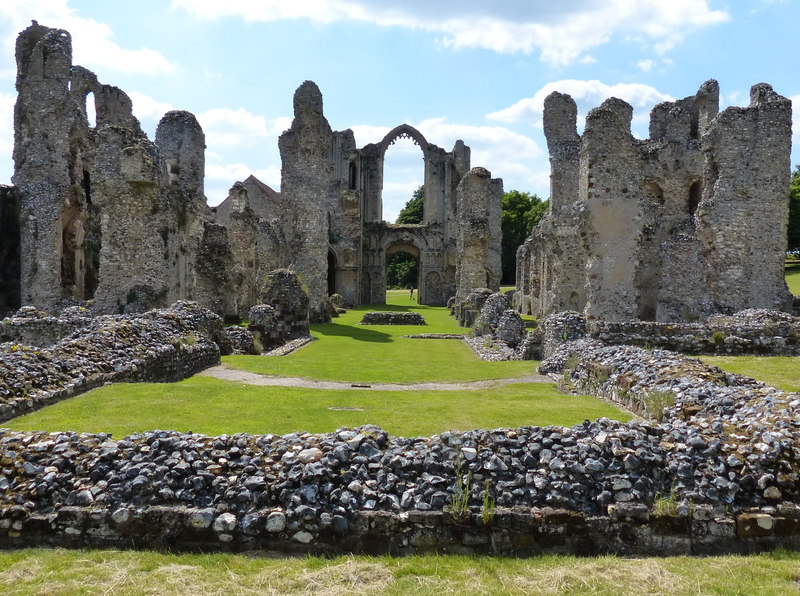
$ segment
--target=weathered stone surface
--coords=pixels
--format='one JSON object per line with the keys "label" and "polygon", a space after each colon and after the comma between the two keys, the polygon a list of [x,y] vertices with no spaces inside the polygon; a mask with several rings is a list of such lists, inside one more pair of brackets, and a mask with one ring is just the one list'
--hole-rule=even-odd
{"label": "weathered stone surface", "polygon": [[427,324],[424,318],[420,313],[414,312],[371,311],[364,313],[360,324],[365,325],[425,325]]}
{"label": "weathered stone surface", "polygon": [[70,397],[108,382],[119,381],[168,381],[181,379],[218,362],[221,349],[228,354],[230,348],[219,317],[194,303],[178,302],[169,309],[148,312],[141,316],[123,315],[96,317],[73,334],[48,347],[40,348],[14,343],[0,343],[0,420],[6,420],[59,400]]}
{"label": "weathered stone surface", "polygon": [[719,85],[714,80],[704,83],[694,96],[656,106],[651,113],[650,139],[633,139],[630,130],[632,107],[613,97],[588,114],[583,135],[576,134],[576,104],[568,95],[553,93],[545,100],[544,123],[551,163],[551,209],[517,253],[517,292],[514,304],[521,312],[539,315],[569,310],[578,311],[598,319],[617,322],[635,319],[665,322],[692,322],[715,314],[750,309],[792,310],[792,299],[785,284],[783,268],[785,249],[791,129],[791,103],[763,83],[752,87],[750,106],[719,111]]}
{"label": "weathered stone surface", "polygon": [[[385,302],[387,258],[404,251],[418,259],[419,273],[417,299],[422,304],[444,304],[456,291],[456,269],[461,265],[463,278],[481,276],[481,284],[495,288],[499,269],[501,183],[479,168],[470,173],[470,149],[459,139],[450,153],[426,141],[419,131],[406,124],[394,128],[381,142],[357,149],[352,131],[332,131],[323,111],[322,93],[312,81],[306,81],[295,91],[293,124],[279,139],[282,164],[281,194],[252,176],[232,185],[227,200],[210,210],[203,194],[205,136],[193,114],[173,110],[163,117],[151,142],[132,113],[130,99],[120,89],[100,83],[92,72],[72,63],[70,34],[35,23],[20,34],[17,45],[18,97],[15,113],[14,188],[0,188],[0,315],[29,303],[52,313],[70,304],[89,304],[97,313],[133,313],[167,305],[179,299],[193,299],[232,322],[240,322],[257,302],[266,273],[284,267],[300,274],[309,297],[309,317],[312,322],[326,321],[338,313],[326,296],[339,294],[345,304]],[[382,221],[382,182],[385,151],[399,138],[411,138],[419,145],[425,161],[425,198],[423,222],[401,226]],[[462,214],[457,216],[456,186],[462,179]],[[87,101],[95,102],[96,122],[89,122]]]}

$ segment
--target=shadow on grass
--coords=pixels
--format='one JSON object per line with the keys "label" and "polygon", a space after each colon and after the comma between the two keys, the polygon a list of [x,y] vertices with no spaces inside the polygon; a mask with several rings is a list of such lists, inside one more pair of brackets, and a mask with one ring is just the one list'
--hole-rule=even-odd
{"label": "shadow on grass", "polygon": [[329,323],[325,324],[312,325],[312,329],[321,335],[350,337],[355,340],[380,343],[388,343],[394,341],[391,335],[366,328],[360,328],[355,326],[336,323]]}

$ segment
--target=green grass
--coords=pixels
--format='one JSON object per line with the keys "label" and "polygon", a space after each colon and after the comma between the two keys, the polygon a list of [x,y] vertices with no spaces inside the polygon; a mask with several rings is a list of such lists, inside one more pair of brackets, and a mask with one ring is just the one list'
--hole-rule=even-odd
{"label": "green grass", "polygon": [[[402,335],[425,333],[468,333],[469,329],[458,326],[446,308],[420,305],[409,301],[405,291],[389,291],[386,305],[372,305],[355,307],[329,324],[312,325],[312,334],[319,340],[290,355],[282,357],[269,357],[236,355],[223,357],[222,361],[229,366],[257,373],[285,376],[297,376],[309,379],[370,383],[409,383],[443,381],[470,381],[517,377],[534,373],[538,363],[529,361],[487,362],[477,359],[468,346],[459,340],[409,339]],[[421,313],[427,321],[427,326],[358,325],[364,313],[371,310],[414,311]]]}
{"label": "green grass", "polygon": [[795,295],[800,295],[800,262],[795,262],[786,266],[786,279],[790,292]]}
{"label": "green grass", "polygon": [[764,356],[702,356],[701,360],[709,364],[718,366],[726,371],[751,377],[783,390],[800,392],[800,357]]}
{"label": "green grass", "polygon": [[206,377],[194,377],[178,383],[120,384],[103,387],[2,424],[16,430],[110,432],[118,437],[145,430],[160,429],[197,432],[209,435],[240,432],[282,434],[302,430],[313,432],[330,432],[341,426],[353,427],[369,423],[379,425],[393,435],[406,436],[430,435],[447,430],[465,430],[476,428],[516,427],[522,425],[574,425],[588,418],[609,417],[624,421],[630,418],[615,407],[588,396],[561,395],[552,384],[515,384],[489,390],[440,391],[415,391],[329,390],[245,385]]}
{"label": "green grass", "polygon": [[0,590],[9,595],[38,594],[61,595],[105,593],[112,594],[347,594],[426,595],[457,594],[501,595],[506,594],[618,595],[639,594],[675,596],[709,594],[776,596],[797,593],[800,580],[800,554],[784,552],[761,555],[696,558],[686,557],[625,559],[609,556],[586,558],[566,556],[544,556],[527,559],[496,557],[445,556],[372,557],[334,557],[270,558],[261,556],[226,554],[174,554],[128,551],[24,549],[17,551],[0,551]]}

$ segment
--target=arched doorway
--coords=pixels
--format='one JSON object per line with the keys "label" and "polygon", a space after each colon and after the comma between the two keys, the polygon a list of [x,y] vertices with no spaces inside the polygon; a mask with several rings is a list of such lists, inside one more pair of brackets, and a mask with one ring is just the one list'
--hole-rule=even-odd
{"label": "arched doorway", "polygon": [[418,300],[420,284],[420,249],[411,242],[396,242],[386,248],[385,256],[387,301],[389,297],[389,292],[393,290],[401,290],[407,293],[412,287],[414,290],[414,303]]}

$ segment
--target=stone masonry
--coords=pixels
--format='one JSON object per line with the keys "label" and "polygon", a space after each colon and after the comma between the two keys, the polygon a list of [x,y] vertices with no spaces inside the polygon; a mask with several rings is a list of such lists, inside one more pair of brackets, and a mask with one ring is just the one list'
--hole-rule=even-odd
{"label": "stone masonry", "polygon": [[[451,153],[428,143],[419,132],[406,124],[393,129],[381,142],[357,149],[352,131],[332,131],[323,112],[322,93],[312,81],[306,81],[295,91],[293,124],[279,139],[282,163],[281,194],[251,176],[233,185],[227,199],[215,209],[207,207],[204,189],[205,136],[196,118],[187,111],[171,111],[160,120],[154,142],[147,138],[133,114],[131,100],[120,88],[102,84],[92,72],[73,64],[70,33],[34,23],[19,35],[16,48],[18,97],[15,109],[14,187],[0,187],[0,315],[28,304],[52,313],[72,304],[89,305],[96,314],[140,312],[182,299],[195,300],[229,320],[241,320],[258,301],[258,293],[269,271],[285,268],[295,270],[308,292],[311,323],[330,320],[329,294],[339,293],[349,305],[385,301],[387,260],[396,252],[405,251],[419,259],[419,302],[440,305],[456,293],[458,267],[495,289],[499,278],[499,216],[502,181],[492,179],[486,170],[469,176],[469,148],[459,140]],[[394,225],[382,221],[383,162],[386,149],[400,137],[409,137],[419,145],[425,159],[425,215],[421,225]],[[475,239],[466,265],[456,245],[466,238]],[[481,228],[467,232],[461,228],[474,222]],[[95,123],[89,120],[89,104],[94,103]],[[459,215],[457,201],[464,201],[465,214]]]}
{"label": "stone masonry", "polygon": [[656,106],[650,116],[650,139],[638,140],[631,135],[632,106],[613,97],[588,114],[582,136],[576,130],[577,107],[570,96],[556,92],[545,98],[544,125],[551,162],[551,209],[518,252],[516,307],[524,313],[540,315],[572,309],[605,320],[695,321],[716,313],[728,314],[750,308],[791,311],[792,300],[784,279],[791,139],[791,102],[762,83],[752,87],[749,107],[731,107],[718,114],[719,90],[716,80],[705,82],[694,96]]}

